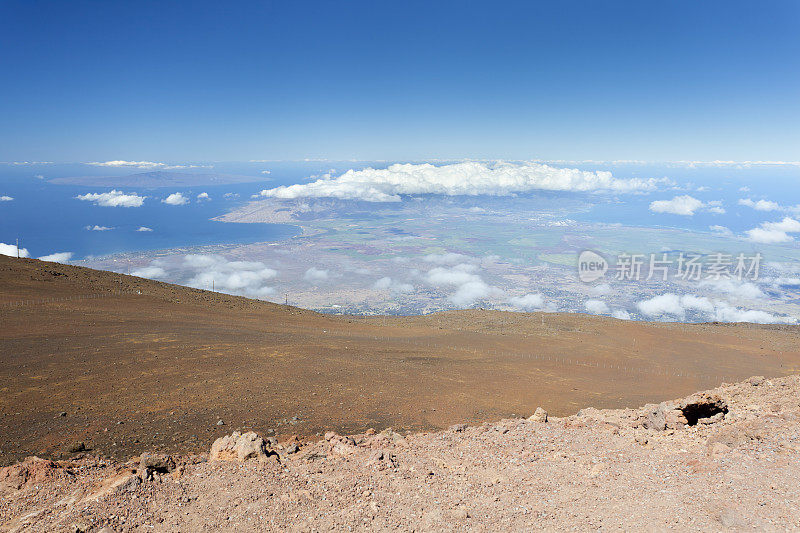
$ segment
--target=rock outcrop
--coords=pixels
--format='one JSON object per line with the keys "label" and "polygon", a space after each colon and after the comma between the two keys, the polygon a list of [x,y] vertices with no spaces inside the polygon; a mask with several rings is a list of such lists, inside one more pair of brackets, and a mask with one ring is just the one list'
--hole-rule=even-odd
{"label": "rock outcrop", "polygon": [[532,415],[527,419],[534,422],[539,422],[543,423],[548,421],[548,413],[541,407],[537,407],[533,415]]}
{"label": "rock outcrop", "polygon": [[712,424],[723,419],[729,410],[726,401],[717,394],[703,391],[682,400],[665,402],[657,405],[648,405],[640,424],[646,428],[661,431],[668,429],[681,429],[687,426],[693,426],[699,424]]}
{"label": "rock outcrop", "polygon": [[242,462],[251,459],[256,459],[260,461],[265,461],[271,456],[277,457],[277,453],[268,447],[264,439],[254,432],[247,432],[243,434],[235,430],[231,435],[224,436],[218,439],[213,443],[209,456],[209,460],[214,461],[237,461]]}

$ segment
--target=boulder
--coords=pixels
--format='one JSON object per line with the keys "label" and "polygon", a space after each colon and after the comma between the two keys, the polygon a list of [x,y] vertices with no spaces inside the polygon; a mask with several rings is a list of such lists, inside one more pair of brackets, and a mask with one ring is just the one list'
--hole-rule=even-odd
{"label": "boulder", "polygon": [[765,380],[764,376],[754,376],[749,378],[744,382],[754,386],[758,386],[762,385],[765,381]]}
{"label": "boulder", "polygon": [[213,444],[210,451],[209,460],[214,461],[237,461],[241,462],[251,459],[256,459],[260,461],[264,461],[270,456],[277,456],[277,453],[268,448],[263,438],[253,432],[249,432],[242,434],[236,430],[230,435],[219,438]]}
{"label": "boulder", "polygon": [[657,405],[648,405],[641,424],[646,428],[661,431],[666,430],[666,425],[665,404]]}
{"label": "boulder", "polygon": [[537,407],[533,415],[528,418],[529,421],[545,423],[548,419],[548,415],[546,411],[541,407]]}

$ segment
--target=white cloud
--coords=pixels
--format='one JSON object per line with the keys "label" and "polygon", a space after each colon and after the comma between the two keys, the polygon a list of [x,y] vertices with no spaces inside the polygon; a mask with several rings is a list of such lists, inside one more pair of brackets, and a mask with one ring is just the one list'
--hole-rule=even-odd
{"label": "white cloud", "polygon": [[738,204],[744,206],[750,207],[756,210],[763,211],[774,211],[781,210],[781,206],[776,202],[765,200],[761,200],[755,201],[749,198],[738,199]]}
{"label": "white cloud", "polygon": [[379,289],[388,289],[391,285],[392,281],[391,277],[383,277],[375,282],[374,287],[374,288]]}
{"label": "white cloud", "polygon": [[756,166],[800,166],[800,161],[781,161],[759,160],[747,160],[743,161],[723,160],[714,160],[712,161],[672,161],[667,163],[674,165],[693,167],[742,168],[748,168]]}
{"label": "white cloud", "polygon": [[688,311],[696,311],[700,313],[708,320],[723,322],[785,323],[796,323],[796,319],[792,317],[774,315],[764,311],[743,309],[735,307],[723,301],[713,302],[706,298],[689,294],[680,296],[671,293],[667,293],[638,303],[637,306],[642,313],[649,317],[673,317],[684,320]]}
{"label": "white cloud", "polygon": [[517,309],[526,310],[532,310],[541,309],[545,307],[544,301],[540,293],[530,293],[525,295],[516,297],[511,297],[509,300],[509,304]]}
{"label": "white cloud", "polygon": [[73,255],[73,252],[59,252],[39,257],[38,259],[42,261],[54,262],[59,263],[65,263],[69,262]]}
{"label": "white cloud", "polygon": [[145,161],[143,161],[110,160],[112,161],[98,162],[92,162],[86,163],[89,165],[103,167],[132,167],[140,169],[149,169],[162,168],[166,166],[164,163]]}
{"label": "white cloud", "polygon": [[611,286],[607,283],[603,283],[598,285],[590,287],[589,292],[594,295],[604,295],[608,294],[612,292]]}
{"label": "white cloud", "polygon": [[162,200],[162,203],[175,206],[182,205],[189,203],[189,199],[184,196],[179,192],[170,194],[167,198]]}
{"label": "white cloud", "polygon": [[714,290],[734,297],[740,299],[755,299],[762,298],[766,296],[757,285],[751,282],[740,282],[730,279],[721,279],[719,280],[705,280],[700,283],[700,287],[710,287]]}
{"label": "white cloud", "polygon": [[0,201],[4,202],[13,201],[14,199],[13,197],[3,195],[5,196],[0,196]]}
{"label": "white cloud", "polygon": [[467,307],[472,305],[478,300],[497,294],[498,289],[490,286],[481,280],[470,281],[459,286],[455,293],[450,296],[449,300],[458,307]]}
{"label": "white cloud", "polygon": [[[689,195],[677,196],[670,200],[659,200],[651,202],[649,209],[654,212],[659,213],[666,213],[685,216],[690,216],[694,215],[696,211],[709,205]],[[717,208],[722,209],[717,205],[713,205],[712,208]]]}
{"label": "white cloud", "polygon": [[261,196],[288,199],[311,197],[325,197],[360,200],[374,202],[399,202],[402,195],[429,194],[452,195],[484,195],[505,196],[538,190],[557,191],[579,191],[583,192],[608,191],[623,193],[655,190],[658,184],[667,181],[662,179],[620,179],[605,171],[590,172],[576,169],[558,168],[539,163],[488,163],[470,161],[438,166],[430,164],[394,164],[385,169],[368,168],[361,170],[349,170],[336,178],[329,174],[311,183],[277,187],[261,191]]}
{"label": "white cloud", "polygon": [[133,168],[145,170],[161,169],[162,170],[200,168],[211,168],[211,165],[179,164],[170,164],[161,162],[141,161],[111,160],[112,161],[98,162],[88,162],[87,165],[102,167],[125,168]]}
{"label": "white cloud", "polygon": [[449,285],[461,285],[469,282],[480,281],[481,279],[479,276],[473,273],[476,268],[474,265],[464,264],[460,264],[451,268],[437,267],[430,270],[427,274],[427,279],[429,283],[436,286]]}
{"label": "white cloud", "polygon": [[692,168],[696,167],[737,168],[749,168],[755,166],[800,166],[800,161],[789,161],[747,160],[743,161],[723,160],[704,161],[698,160],[651,161],[643,160],[541,160],[543,161],[556,164],[572,164],[635,165],[639,166],[648,165],[664,165],[674,167],[687,167]]}
{"label": "white cloud", "polygon": [[126,193],[117,190],[113,190],[105,193],[89,193],[77,196],[74,198],[84,201],[91,201],[100,206],[109,207],[140,207],[146,197],[137,195],[137,193]]}
{"label": "white cloud", "polygon": [[327,280],[329,277],[329,270],[319,269],[315,267],[311,267],[306,271],[304,275],[304,279],[309,282],[314,283]]}
{"label": "white cloud", "polygon": [[608,305],[604,301],[595,299],[590,299],[585,302],[585,309],[589,312],[593,314],[605,314],[610,312]]}
{"label": "white cloud", "polygon": [[721,322],[745,322],[766,324],[775,323],[796,323],[796,318],[788,317],[774,315],[764,311],[756,310],[748,310],[737,308],[726,304],[722,304],[717,307],[714,319]]}
{"label": "white cloud", "polygon": [[713,305],[708,299],[690,295],[679,296],[672,293],[666,293],[637,303],[637,307],[641,313],[649,317],[656,317],[668,315],[684,319],[687,310],[713,311]]}
{"label": "white cloud", "polygon": [[426,279],[433,286],[455,286],[456,290],[448,299],[458,307],[467,307],[472,305],[478,300],[492,296],[503,295],[501,290],[485,283],[480,276],[473,272],[478,268],[474,265],[462,263],[449,268],[443,267],[436,267],[427,272]]}
{"label": "white cloud", "polygon": [[385,290],[390,290],[397,293],[405,293],[412,292],[414,289],[411,284],[399,282],[394,280],[390,277],[383,277],[376,281],[374,285],[374,289]]}
{"label": "white cloud", "polygon": [[613,311],[612,310],[611,316],[614,318],[621,320],[631,320],[631,315],[625,310],[617,309]]}
{"label": "white cloud", "polygon": [[761,228],[754,228],[746,232],[748,240],[758,243],[767,244],[772,244],[776,243],[789,242],[794,239],[785,232],[777,230],[768,230]]}
{"label": "white cloud", "polygon": [[222,292],[259,298],[263,298],[274,293],[275,289],[265,284],[277,276],[277,272],[260,262],[250,261],[231,261],[220,255],[203,255],[191,254],[184,257],[183,266],[189,269],[192,277],[183,283],[186,285],[207,290],[213,289]]}
{"label": "white cloud", "polygon": [[131,275],[144,278],[153,279],[164,278],[168,275],[162,267],[150,265],[152,266],[145,267],[132,271]]}
{"label": "white cloud", "polygon": [[19,248],[15,245],[0,243],[0,255],[4,255],[8,256],[17,257],[17,256],[26,258],[30,257],[28,250],[24,248]]}
{"label": "white cloud", "polygon": [[198,193],[197,198],[199,200],[210,200],[210,197],[207,192],[203,192],[199,194]]}
{"label": "white cloud", "polygon": [[788,234],[800,232],[800,222],[790,217],[785,217],[781,222],[764,222],[758,227],[746,231],[747,239],[753,242],[767,244],[789,242],[795,239]]}
{"label": "white cloud", "polygon": [[443,254],[429,254],[423,257],[424,261],[433,263],[441,265],[456,264],[466,261],[470,259],[468,256],[462,254],[454,253],[447,253]]}
{"label": "white cloud", "polygon": [[86,230],[93,231],[109,231],[114,229],[114,227],[103,226],[97,225],[90,225],[85,227]]}
{"label": "white cloud", "polygon": [[726,226],[718,225],[712,225],[708,227],[711,231],[720,235],[729,236],[733,236],[733,232],[728,228]]}
{"label": "white cloud", "polygon": [[135,231],[138,232],[152,232],[153,230],[154,229],[145,226],[141,226]]}
{"label": "white cloud", "polygon": [[270,170],[264,170],[260,172],[262,173],[260,174],[268,175],[272,174]]}

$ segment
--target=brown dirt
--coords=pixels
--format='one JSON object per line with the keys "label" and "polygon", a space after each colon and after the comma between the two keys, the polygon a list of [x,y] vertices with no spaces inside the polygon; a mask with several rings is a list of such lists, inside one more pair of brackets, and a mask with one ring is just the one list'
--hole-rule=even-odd
{"label": "brown dirt", "polygon": [[82,442],[94,453],[120,460],[147,450],[189,453],[207,450],[213,440],[235,428],[284,437],[295,434],[312,439],[323,432],[358,433],[369,427],[419,431],[530,414],[540,404],[554,415],[569,415],[586,406],[614,408],[664,400],[759,373],[770,377],[796,373],[800,368],[800,329],[788,326],[651,324],[580,315],[503,313],[477,310],[405,318],[378,317],[367,320],[323,315],[303,310],[83,268],[0,256],[0,464],[9,464],[30,454],[54,459],[70,457],[74,443]]}
{"label": "brown dirt", "polygon": [[563,530],[682,531],[796,531],[800,525],[800,380],[794,376],[767,380],[756,378],[667,405],[670,409],[697,405],[700,400],[724,407],[726,414],[667,429],[653,427],[647,422],[656,406],[622,410],[586,409],[570,417],[539,422],[516,418],[472,427],[457,426],[442,432],[402,436],[389,432],[341,437],[331,434],[290,454],[284,445],[281,456],[237,461],[207,461],[205,457],[173,458],[176,464],[170,473],[143,475],[140,462],[117,463],[91,457],[55,462],[33,459],[0,470],[0,531],[132,531],[321,531],[334,530],[473,531]]}

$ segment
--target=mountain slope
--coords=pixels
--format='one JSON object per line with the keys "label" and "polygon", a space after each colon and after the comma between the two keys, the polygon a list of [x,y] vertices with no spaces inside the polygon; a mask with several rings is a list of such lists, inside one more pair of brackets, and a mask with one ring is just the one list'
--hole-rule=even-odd
{"label": "mountain slope", "polygon": [[647,324],[582,315],[518,314],[472,310],[417,317],[340,317],[85,268],[0,256],[0,462],[7,463],[32,454],[53,457],[69,456],[74,443],[81,441],[96,453],[122,458],[146,449],[176,452],[205,450],[214,439],[234,426],[267,435],[312,437],[331,429],[345,433],[362,432],[366,427],[424,430],[528,414],[540,404],[555,415],[567,415],[587,406],[613,408],[659,401],[756,374],[775,376],[797,372],[800,361],[798,328],[784,326]]}

